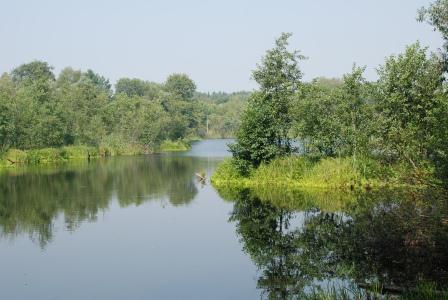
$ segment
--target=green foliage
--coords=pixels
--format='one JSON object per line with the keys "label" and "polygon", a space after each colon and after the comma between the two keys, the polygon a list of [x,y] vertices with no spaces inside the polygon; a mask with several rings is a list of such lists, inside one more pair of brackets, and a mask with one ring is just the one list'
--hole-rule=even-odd
{"label": "green foliage", "polygon": [[368,121],[372,118],[373,109],[369,104],[369,99],[368,95],[369,87],[362,76],[364,69],[354,66],[352,73],[345,75],[341,84],[332,88],[323,87],[317,81],[304,85],[294,100],[291,112],[293,120],[293,131],[299,140],[303,141],[305,153],[315,156],[352,156],[355,160],[357,156],[365,154],[368,150],[370,137],[374,128]]}
{"label": "green foliage", "polygon": [[260,93],[254,93],[249,100],[248,105],[242,118],[240,127],[237,133],[237,142],[229,147],[235,159],[235,163],[242,174],[248,174],[249,168],[258,166],[263,162],[268,161],[278,156],[288,154],[290,150],[289,141],[282,141],[282,137],[277,126],[277,120],[270,106],[265,103],[264,95]]}
{"label": "green foliage", "polygon": [[202,112],[202,114],[199,118],[200,122],[198,124],[198,134],[210,138],[232,138],[240,125],[241,117],[246,106],[248,98],[250,97],[251,93],[247,92],[221,93],[211,93],[207,94],[201,93],[197,93],[196,97],[198,101],[197,105]]}
{"label": "green foliage", "polygon": [[98,148],[85,146],[66,146],[68,147],[54,148],[47,148],[22,151],[24,150],[10,149],[3,154],[0,158],[0,166],[9,167],[18,166],[24,164],[31,164],[36,165],[36,164],[59,163],[74,159],[86,159],[100,156]]}
{"label": "green foliage", "polygon": [[441,61],[444,71],[448,71],[448,0],[436,0],[428,6],[430,7],[424,8],[424,7],[419,10],[417,19],[421,22],[425,21],[433,26],[434,30],[438,30],[441,34],[444,41],[443,50],[441,53]]}
{"label": "green foliage", "polygon": [[145,84],[143,80],[138,79],[120,78],[115,85],[115,90],[116,94],[125,93],[128,97],[137,96],[143,96],[145,93]]}
{"label": "green foliage", "polygon": [[235,165],[234,160],[230,159],[226,159],[218,165],[217,169],[216,169],[211,178],[212,184],[213,182],[214,186],[226,185],[243,181],[245,179],[240,173],[238,169]]}
{"label": "green foliage", "polygon": [[187,142],[179,140],[177,141],[164,140],[157,150],[160,152],[169,152],[182,151],[186,151],[190,149],[190,146]]}
{"label": "green foliage", "polygon": [[282,34],[276,42],[276,47],[268,51],[262,61],[253,72],[253,77],[260,86],[260,91],[252,95],[242,118],[241,125],[236,137],[236,143],[232,145],[230,149],[235,159],[236,166],[242,174],[247,174],[250,167],[257,167],[263,162],[267,162],[278,156],[282,156],[291,153],[292,149],[289,138],[290,122],[289,110],[291,98],[298,88],[302,74],[297,64],[303,57],[297,51],[291,52],[287,50],[289,34]]}
{"label": "green foliage", "polygon": [[166,91],[170,93],[179,99],[184,100],[192,100],[193,96],[196,89],[196,84],[185,74],[171,74],[167,79],[165,83],[165,87]]}
{"label": "green foliage", "polygon": [[110,97],[112,94],[111,85],[108,79],[105,78],[105,77],[98,74],[89,69],[84,75],[93,85],[95,88],[102,92],[103,92]]}
{"label": "green foliage", "polygon": [[34,61],[29,63],[20,65],[20,66],[14,69],[11,73],[12,80],[17,83],[29,84],[38,81],[51,81],[55,79],[55,77],[52,71],[53,67],[52,67],[46,62],[38,61]]}
{"label": "green foliage", "polygon": [[153,100],[157,98],[159,94],[162,89],[162,85],[156,83],[144,81],[136,78],[132,79],[128,78],[120,78],[115,85],[115,94],[125,93],[128,97],[132,97],[136,96],[143,97],[149,100]]}
{"label": "green foliage", "polygon": [[448,0],[436,0],[435,2],[431,3],[429,7],[420,9],[418,13],[418,20],[423,21],[425,20],[436,29],[440,31],[446,40],[448,37]]}
{"label": "green foliage", "polygon": [[[230,147],[234,160],[233,164],[241,174],[247,176],[255,174],[251,169],[291,153],[290,137],[296,137],[303,155],[313,159],[332,157],[345,164],[334,163],[335,169],[328,172],[328,178],[319,177],[324,173],[316,169],[316,178],[309,178],[310,182],[324,182],[330,185],[334,172],[347,172],[347,178],[336,177],[336,182],[354,182],[377,176],[378,172],[387,174],[387,179],[393,179],[395,183],[418,184],[427,183],[429,177],[435,175],[446,184],[448,175],[448,99],[445,78],[446,62],[435,54],[427,55],[427,48],[422,48],[418,42],[408,47],[403,54],[389,57],[383,66],[378,67],[379,80],[369,83],[363,77],[364,69],[355,65],[350,74],[344,75],[343,80],[319,78],[305,84],[299,83],[302,76],[297,64],[303,57],[296,52],[287,52],[286,47],[289,34],[283,34],[277,41],[274,49],[268,51],[261,64],[253,73],[253,77],[260,86],[260,91],[253,94],[249,100],[237,134],[237,143]],[[445,36],[447,31],[448,1],[438,0],[428,8],[420,11],[420,20],[426,19]],[[357,170],[353,175],[350,170]]]}
{"label": "green foliage", "polygon": [[415,175],[412,170],[402,165],[384,165],[375,160],[366,158],[358,158],[357,163],[353,164],[352,158],[326,158],[316,161],[310,159],[302,156],[291,156],[274,159],[268,163],[262,163],[257,169],[251,169],[247,175],[243,176],[239,171],[239,166],[234,159],[225,161],[221,163],[211,178],[214,186],[219,187],[227,186],[240,187],[255,187],[272,186],[282,187],[290,189],[305,188],[350,189],[366,189],[377,188],[387,186],[398,186],[421,185],[428,184],[431,173],[425,175],[421,173],[418,180],[411,180]]}
{"label": "green foliage", "polygon": [[14,138],[14,125],[13,121],[14,107],[14,102],[15,92],[13,83],[9,75],[5,73],[0,78],[0,153],[1,153],[10,147],[12,142]]}
{"label": "green foliage", "polygon": [[[102,156],[148,153],[156,151],[165,140],[176,141],[213,135],[232,136],[238,124],[242,105],[247,97],[248,93],[222,94],[218,97],[225,98],[218,103],[214,96],[195,93],[195,84],[186,74],[173,74],[167,80],[165,85],[136,79],[121,78],[117,83],[115,93],[112,92],[110,83],[106,78],[90,70],[83,72],[69,67],[62,70],[56,80],[49,63],[36,61],[18,67],[9,74],[5,73],[0,78],[0,156],[11,148],[29,150],[70,146],[89,146],[99,150]],[[33,152],[33,162],[49,160],[53,161],[57,154],[50,152],[45,153]],[[181,143],[168,146],[168,141],[163,148],[185,149],[186,145]],[[209,135],[208,122],[213,133]],[[226,115],[224,123],[220,117]]]}
{"label": "green foliage", "polygon": [[379,70],[380,77],[377,86],[377,103],[376,108],[379,125],[378,135],[379,139],[377,148],[381,149],[382,154],[392,159],[404,159],[416,167],[426,160],[430,159],[431,152],[440,147],[433,143],[434,137],[440,134],[440,123],[448,120],[448,116],[440,116],[436,119],[436,114],[445,104],[448,98],[440,96],[442,92],[443,73],[439,63],[435,57],[427,58],[426,49],[422,49],[418,43],[407,48],[404,54],[390,57]]}
{"label": "green foliage", "polygon": [[[363,77],[363,68],[354,67],[352,73],[344,76],[342,85],[330,88],[324,88],[315,82],[303,85],[295,97],[291,111],[293,122],[293,133],[303,144],[304,154],[313,157],[351,157],[354,166],[362,166],[363,161],[375,159],[386,165],[391,165],[389,170],[397,171],[399,175],[394,177],[404,181],[403,174],[410,176],[406,181],[422,182],[418,177],[424,178],[435,169],[436,175],[440,178],[447,178],[448,155],[447,148],[448,98],[443,87],[443,70],[437,56],[428,56],[425,49],[417,43],[408,47],[404,53],[387,59],[384,65],[378,69],[379,79],[374,83],[367,83]],[[402,170],[394,170],[397,164]],[[414,170],[409,170],[407,165]]]}

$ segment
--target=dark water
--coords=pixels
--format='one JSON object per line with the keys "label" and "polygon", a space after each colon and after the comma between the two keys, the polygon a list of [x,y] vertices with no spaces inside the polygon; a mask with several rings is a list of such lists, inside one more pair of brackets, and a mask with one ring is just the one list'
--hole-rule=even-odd
{"label": "dark water", "polygon": [[196,143],[190,152],[176,154],[117,158],[57,166],[38,167],[0,172],[0,299],[227,299],[294,298],[316,286],[346,286],[377,281],[390,286],[411,287],[422,281],[431,281],[441,287],[448,286],[448,204],[445,193],[430,191],[401,191],[361,194],[347,193],[273,191],[267,187],[263,190],[216,190],[208,183],[200,183],[193,173],[205,171],[207,179],[227,152],[225,146],[228,140],[210,140]]}

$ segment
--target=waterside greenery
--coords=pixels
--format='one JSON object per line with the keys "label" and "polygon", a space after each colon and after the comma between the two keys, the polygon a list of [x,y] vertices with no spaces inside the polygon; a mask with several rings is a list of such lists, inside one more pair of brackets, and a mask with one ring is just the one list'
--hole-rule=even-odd
{"label": "waterside greenery", "polygon": [[[231,184],[236,186],[281,185],[292,187],[332,188],[347,187],[373,187],[411,185],[417,186],[438,183],[442,185],[448,185],[448,100],[446,74],[447,53],[431,53],[417,42],[407,47],[403,53],[386,58],[385,63],[377,68],[378,80],[370,82],[363,77],[365,68],[354,65],[351,73],[344,75],[342,81],[325,82],[318,80],[308,83],[303,82],[299,62],[303,58],[298,51],[287,50],[289,34],[282,34],[273,49],[267,51],[266,55],[253,72],[253,77],[259,85],[259,90],[251,95],[236,135],[236,143],[229,146],[234,157],[218,169],[212,180],[215,185]],[[448,1],[436,1],[437,5],[428,10],[422,10],[420,19],[429,18],[429,22],[443,33],[447,19],[439,17],[448,15]],[[300,141],[300,148],[292,147],[291,138]],[[299,153],[303,158],[294,157],[294,152]]]}
{"label": "waterside greenery", "polygon": [[243,175],[239,172],[232,159],[228,159],[221,163],[210,179],[215,187],[229,186],[254,188],[265,187],[273,187],[291,189],[315,188],[320,189],[325,188],[350,190],[357,189],[369,190],[375,188],[419,187],[428,186],[440,183],[434,179],[432,169],[424,169],[415,170],[406,164],[384,165],[373,159],[362,159],[355,165],[350,158],[326,158],[315,161],[303,156],[287,156],[273,159],[270,163],[263,163],[257,168],[252,168],[247,174]]}
{"label": "waterside greenery", "polygon": [[[9,149],[0,155],[0,168],[7,168],[18,167],[24,165],[37,165],[42,164],[65,163],[74,160],[88,160],[101,157],[137,155],[141,155],[154,153],[143,145],[135,144],[114,143],[116,144],[100,145],[99,147],[85,146],[66,146],[58,148],[49,148],[25,150]],[[153,151],[158,153],[163,152],[167,152],[186,151],[190,149],[190,140],[181,140],[173,141],[165,140]]]}
{"label": "waterside greenery", "polygon": [[[244,92],[228,94],[224,93],[205,94],[196,91],[196,83],[185,74],[171,74],[164,83],[156,83],[138,79],[122,78],[117,81],[114,91],[109,80],[91,70],[83,71],[68,67],[62,70],[57,77],[53,72],[53,67],[42,61],[33,61],[21,65],[11,71],[0,76],[0,157],[4,158],[0,165],[14,164],[9,161],[11,148],[25,151],[19,155],[19,150],[13,150],[16,156],[23,156],[12,161],[21,162],[42,162],[59,161],[74,157],[87,157],[86,147],[91,147],[90,156],[103,156],[112,155],[135,154],[188,149],[188,141],[199,138],[232,136],[239,123],[239,116],[249,94]],[[82,151],[74,155],[66,151]],[[30,158],[37,153],[38,159]]]}

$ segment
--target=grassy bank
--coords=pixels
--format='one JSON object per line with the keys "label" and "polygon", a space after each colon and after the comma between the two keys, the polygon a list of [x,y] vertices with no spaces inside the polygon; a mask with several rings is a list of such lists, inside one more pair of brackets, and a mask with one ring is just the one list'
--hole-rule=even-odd
{"label": "grassy bank", "polygon": [[358,160],[355,164],[351,158],[327,158],[315,161],[303,157],[295,156],[276,159],[253,170],[245,177],[239,174],[231,159],[226,160],[220,164],[216,171],[211,178],[212,182],[215,187],[221,187],[226,186],[256,188],[261,186],[270,187],[297,188],[329,188],[336,189],[340,188],[353,189],[357,189],[361,188],[368,189],[378,187],[390,187],[420,186],[425,184],[430,178],[429,172],[420,170],[416,171],[402,165],[383,165],[373,160],[368,159]]}
{"label": "grassy bank", "polygon": [[0,159],[0,167],[13,167],[25,164],[36,164],[57,163],[64,162],[75,159],[86,159],[90,156],[92,158],[102,156],[101,149],[96,147],[78,146],[68,146],[70,147],[54,148],[50,148],[31,150],[24,150],[10,149],[3,154]]}
{"label": "grassy bank", "polygon": [[191,141],[184,140],[172,141],[167,140],[162,143],[156,150],[156,152],[169,152],[186,151],[190,149],[190,143]]}
{"label": "grassy bank", "polygon": [[27,150],[10,149],[2,154],[0,154],[0,168],[14,167],[28,164],[32,165],[56,163],[63,163],[71,160],[95,158],[101,157],[134,155],[149,154],[155,152],[162,152],[185,151],[190,149],[190,142],[181,140],[183,141],[166,141],[154,150],[152,150],[140,145],[129,145],[118,143],[107,143],[98,147],[80,146],[69,146],[58,148],[50,148]]}

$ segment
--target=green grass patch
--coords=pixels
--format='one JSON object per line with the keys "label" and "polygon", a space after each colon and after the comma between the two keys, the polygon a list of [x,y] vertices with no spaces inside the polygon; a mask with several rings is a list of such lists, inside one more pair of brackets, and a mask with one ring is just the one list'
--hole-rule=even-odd
{"label": "green grass patch", "polygon": [[160,146],[158,147],[157,152],[171,152],[184,151],[188,151],[190,148],[190,143],[186,141],[182,140],[173,141],[167,140],[163,142],[162,142]]}
{"label": "green grass patch", "polygon": [[[360,188],[389,187],[400,187],[421,185],[425,182],[424,178],[430,178],[430,172],[417,172],[401,165],[387,166],[382,165],[378,162],[371,159],[367,159],[359,160],[355,163],[351,158],[327,158],[315,161],[299,156],[292,156],[288,157],[280,158],[275,159],[268,164],[262,164],[256,169],[250,171],[248,176],[245,177],[240,174],[234,164],[232,159],[228,159],[221,163],[211,178],[212,182],[215,187],[229,186],[238,187],[257,188],[261,186],[272,187],[301,188],[330,188],[334,189],[343,188],[356,189]],[[414,180],[415,173],[426,173],[418,180]]]}
{"label": "green grass patch", "polygon": [[100,155],[98,148],[83,146],[68,146],[70,147],[54,148],[49,148],[30,150],[25,150],[9,149],[0,159],[0,167],[13,167],[25,164],[31,164],[38,165],[36,164],[59,163],[75,159],[84,159],[96,157]]}
{"label": "green grass patch", "polygon": [[[9,149],[5,152],[0,154],[0,168],[5,168],[14,167],[26,164],[35,165],[53,163],[62,163],[70,160],[112,156],[138,155],[154,153],[154,150],[139,144],[128,144],[124,143],[118,138],[111,137],[106,140],[98,147],[80,146],[67,146],[59,148],[50,148],[26,150]],[[190,143],[184,139],[177,141],[165,141],[156,150],[160,152],[181,151],[186,151],[190,149]]]}

